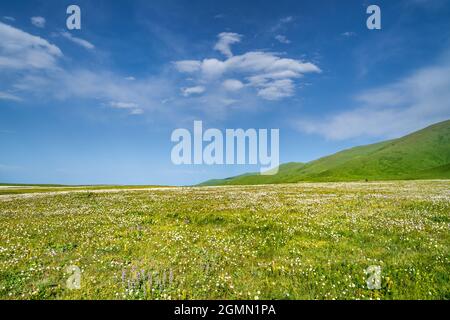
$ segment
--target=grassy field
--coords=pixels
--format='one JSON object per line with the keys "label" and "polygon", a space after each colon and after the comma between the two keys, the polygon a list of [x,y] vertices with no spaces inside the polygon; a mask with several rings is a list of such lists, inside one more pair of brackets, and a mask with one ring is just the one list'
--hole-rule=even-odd
{"label": "grassy field", "polygon": [[[175,188],[72,190],[30,193],[0,194],[0,299],[314,299],[450,299],[450,180],[437,181],[412,181],[353,183],[306,183],[277,185]],[[381,281],[379,289],[369,289],[367,283],[369,275],[364,272],[370,266],[381,267]],[[80,289],[69,289],[66,281],[76,276],[76,267],[80,268]]]}
{"label": "grassy field", "polygon": [[17,194],[36,193],[67,192],[79,192],[104,190],[108,191],[127,190],[136,190],[152,188],[156,187],[159,188],[164,188],[157,186],[110,186],[106,185],[102,186],[68,186],[46,185],[0,185],[0,195]]}

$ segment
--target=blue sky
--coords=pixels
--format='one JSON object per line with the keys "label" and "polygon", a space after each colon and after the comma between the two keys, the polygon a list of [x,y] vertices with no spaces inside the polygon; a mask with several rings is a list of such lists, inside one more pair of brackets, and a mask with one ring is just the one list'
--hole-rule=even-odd
{"label": "blue sky", "polygon": [[[237,165],[208,166],[204,165],[178,166],[171,163],[171,132],[178,127],[192,129],[194,120],[202,120],[205,128],[280,128],[280,162],[307,161],[353,146],[399,136],[450,117],[450,0],[376,1],[75,1],[17,1],[0,2],[0,181],[23,183],[101,184],[193,184],[212,178],[221,178],[259,169],[253,166]],[[82,15],[82,30],[66,30],[66,7],[71,4],[80,5]],[[368,30],[366,9],[372,3],[381,7],[382,30]]]}

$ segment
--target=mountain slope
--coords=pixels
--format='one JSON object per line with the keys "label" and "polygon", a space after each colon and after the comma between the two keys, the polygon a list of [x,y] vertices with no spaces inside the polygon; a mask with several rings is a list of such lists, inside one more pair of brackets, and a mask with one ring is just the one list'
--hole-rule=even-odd
{"label": "mountain slope", "polygon": [[415,179],[427,179],[450,178],[450,119],[433,125],[398,139],[390,140],[364,146],[355,147],[306,163],[289,163],[281,165],[277,174],[272,176],[264,176],[254,173],[220,180],[220,179],[206,181],[201,185],[258,184],[285,183],[303,181],[343,181],[376,180]]}

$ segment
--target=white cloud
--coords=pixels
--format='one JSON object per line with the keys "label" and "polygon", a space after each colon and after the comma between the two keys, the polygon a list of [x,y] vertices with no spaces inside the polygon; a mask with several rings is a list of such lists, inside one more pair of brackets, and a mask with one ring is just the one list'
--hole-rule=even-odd
{"label": "white cloud", "polygon": [[15,101],[17,102],[22,101],[22,98],[19,97],[12,94],[5,92],[1,92],[0,90],[0,100],[6,100]]}
{"label": "white cloud", "polygon": [[288,97],[295,94],[293,79],[299,78],[307,73],[319,73],[322,71],[317,66],[311,63],[293,59],[279,57],[275,53],[255,51],[229,57],[228,59],[222,61],[214,58],[201,61],[193,60],[187,60],[176,62],[178,71],[199,74],[199,82],[211,82],[215,79],[219,79],[225,75],[230,74],[239,74],[246,79],[249,86],[256,88],[258,96],[264,99],[271,100],[276,100]]}
{"label": "white cloud", "polygon": [[277,35],[276,34],[275,39],[281,43],[285,44],[289,44],[292,42],[288,39],[287,38],[287,37],[283,35]]}
{"label": "white cloud", "polygon": [[[51,91],[58,99],[67,99],[73,97],[80,99],[94,99],[102,101],[108,101],[110,107],[121,109],[127,109],[135,112],[139,109],[153,111],[162,105],[161,101],[172,94],[174,87],[167,79],[159,77],[147,78],[131,81],[124,79],[123,76],[108,72],[104,72],[97,70],[93,71],[84,69],[74,71],[64,72],[56,77],[52,82],[56,87],[61,86],[65,89],[52,88],[46,89]],[[32,87],[35,82],[31,82]]]}
{"label": "white cloud", "polygon": [[[199,113],[218,118],[224,117],[230,106],[235,106],[239,103],[254,111],[261,105],[259,97],[270,100],[277,99],[294,94],[295,84],[294,80],[309,72],[320,72],[319,68],[312,64],[266,52],[250,52],[222,59],[186,60],[173,62],[175,69],[183,73],[188,73],[190,80],[182,79],[187,82],[180,93],[179,77],[169,73],[170,69],[166,69],[160,74],[150,77],[142,77],[138,79],[97,68],[93,70],[62,62],[63,54],[59,48],[46,40],[0,22],[0,72],[5,76],[1,84],[5,92],[10,92],[26,100],[36,99],[43,102],[53,102],[62,106],[67,101],[87,103],[120,110],[132,114],[139,114],[153,112],[153,115],[163,115],[170,119]],[[239,99],[230,92],[239,88]]]}
{"label": "white cloud", "polygon": [[[46,40],[0,22],[0,79],[0,84],[7,89],[2,92],[2,99],[16,100],[20,97],[27,100],[37,99],[41,101],[53,101],[57,100],[59,105],[63,105],[60,101],[81,101],[85,100],[91,104],[96,103],[112,108],[121,109],[132,114],[140,114],[146,111],[157,111],[168,112],[167,107],[162,109],[162,101],[173,96],[177,89],[173,82],[166,74],[132,80],[123,75],[99,69],[93,70],[76,66],[71,68],[59,62],[64,55],[59,48]],[[15,92],[13,96],[7,92]]]}
{"label": "white cloud", "polygon": [[313,72],[320,72],[320,69],[312,63],[302,61],[288,58],[281,58],[272,53],[262,52],[255,51],[257,52],[248,52],[242,55],[233,57],[226,61],[226,65],[231,69],[242,71],[257,73],[271,73],[285,71],[291,71],[298,74]]}
{"label": "white cloud", "polygon": [[348,37],[356,36],[356,33],[354,32],[349,31],[341,33],[341,36]]}
{"label": "white cloud", "polygon": [[289,23],[293,21],[295,19],[291,16],[286,16],[288,17],[281,18],[280,21],[282,23]]}
{"label": "white cloud", "polygon": [[177,70],[181,72],[190,73],[195,72],[199,70],[201,65],[200,61],[192,60],[185,60],[181,61],[178,61],[174,62],[174,64]]}
{"label": "white cloud", "polygon": [[421,69],[397,82],[381,87],[363,92],[354,98],[361,105],[351,110],[335,114],[320,120],[300,120],[297,124],[302,131],[313,134],[318,134],[332,140],[341,140],[364,136],[389,138],[397,137],[434,123],[445,120],[450,119],[450,58],[443,63]]}
{"label": "white cloud", "polygon": [[281,29],[285,29],[285,26],[288,24],[293,22],[294,21],[294,17],[290,16],[286,16],[278,20],[278,22],[271,28],[271,32],[275,32]]}
{"label": "white cloud", "polygon": [[40,16],[35,16],[37,17],[31,17],[31,23],[35,26],[39,28],[44,28],[46,24],[46,20],[45,18]]}
{"label": "white cloud", "polygon": [[225,89],[229,91],[237,91],[243,88],[244,86],[244,85],[241,81],[234,79],[227,79],[222,84]]}
{"label": "white cloud", "polygon": [[139,108],[135,109],[132,109],[130,113],[132,115],[140,115],[144,113],[144,110]]}
{"label": "white cloud", "polygon": [[217,59],[212,58],[214,59],[204,59],[202,63],[201,62],[201,67],[202,75],[206,77],[207,78],[212,78],[219,77],[226,71],[227,67],[226,63]]}
{"label": "white cloud", "polygon": [[131,109],[138,108],[138,105],[135,103],[127,102],[123,102],[111,101],[110,104],[110,106],[114,108],[125,109]]}
{"label": "white cloud", "polygon": [[17,20],[13,17],[9,16],[3,16],[3,19],[9,21],[13,22]]}
{"label": "white cloud", "polygon": [[112,73],[99,70],[77,69],[79,70],[65,70],[59,69],[53,72],[43,72],[39,74],[33,72],[15,80],[13,87],[16,92],[36,98],[42,101],[81,101],[85,99],[91,103],[98,103],[98,104],[125,111],[131,114],[141,114],[148,111],[155,112],[162,108],[162,100],[174,94],[175,86],[167,79],[159,77],[141,79],[134,81],[125,80],[123,76]]}
{"label": "white cloud", "polygon": [[56,64],[56,59],[63,56],[62,52],[58,47],[39,37],[30,34],[0,22],[0,69],[28,69],[32,68],[39,69],[45,69],[54,68]]}
{"label": "white cloud", "polygon": [[60,33],[63,37],[71,41],[76,44],[85,48],[86,49],[91,50],[95,49],[95,46],[91,43],[83,39],[72,36],[69,32],[68,32],[65,31]]}
{"label": "white cloud", "polygon": [[136,79],[136,78],[132,76],[127,76],[129,77],[125,77],[125,80],[131,81],[135,81]]}
{"label": "white cloud", "polygon": [[126,109],[130,111],[130,114],[137,115],[141,114],[144,112],[143,109],[140,108],[138,104],[132,102],[112,101],[109,104],[110,107],[118,109]]}
{"label": "white cloud", "polygon": [[241,41],[242,35],[235,33],[227,32],[223,32],[218,35],[219,40],[216,44],[214,48],[216,50],[217,50],[229,58],[233,56],[233,55],[230,48],[231,44],[237,43]]}
{"label": "white cloud", "polygon": [[282,79],[266,83],[266,84],[262,85],[258,92],[258,95],[267,100],[277,100],[288,97],[292,96],[294,91],[294,85],[292,79]]}
{"label": "white cloud", "polygon": [[193,86],[195,87],[182,88],[182,94],[185,96],[189,96],[195,94],[201,94],[205,92],[206,88],[203,86]]}

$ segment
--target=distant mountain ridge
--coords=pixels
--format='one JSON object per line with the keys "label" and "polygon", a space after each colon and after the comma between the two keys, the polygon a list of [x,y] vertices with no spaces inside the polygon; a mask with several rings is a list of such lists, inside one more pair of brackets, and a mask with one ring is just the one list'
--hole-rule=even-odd
{"label": "distant mountain ridge", "polygon": [[307,163],[301,163],[293,162],[280,165],[278,174],[271,176],[266,176],[255,173],[250,173],[225,179],[216,179],[207,181],[199,185],[232,185],[290,183],[304,181],[348,181],[418,179],[450,179],[450,119],[430,126],[400,138],[363,146],[356,147],[338,152]]}

